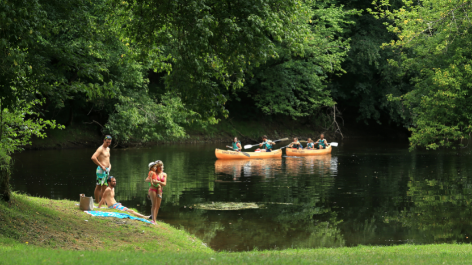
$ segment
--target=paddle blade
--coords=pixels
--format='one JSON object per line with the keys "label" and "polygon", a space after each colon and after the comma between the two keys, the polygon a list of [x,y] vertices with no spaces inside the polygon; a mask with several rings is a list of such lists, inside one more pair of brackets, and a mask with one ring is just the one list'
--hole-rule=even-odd
{"label": "paddle blade", "polygon": [[284,138],[282,139],[277,140],[279,141],[286,141],[290,139],[288,138]]}
{"label": "paddle blade", "polygon": [[245,152],[241,152],[242,154],[248,157],[250,157],[250,155],[249,154]]}
{"label": "paddle blade", "polygon": [[254,147],[251,145],[246,145],[245,144],[244,149],[248,149]]}
{"label": "paddle blade", "polygon": [[331,142],[330,145],[333,146],[337,147],[338,145],[338,143],[336,142]]}

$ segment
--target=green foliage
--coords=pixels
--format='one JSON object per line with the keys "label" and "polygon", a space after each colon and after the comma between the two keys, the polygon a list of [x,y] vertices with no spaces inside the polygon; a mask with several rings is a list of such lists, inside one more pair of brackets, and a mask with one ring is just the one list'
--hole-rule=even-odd
{"label": "green foliage", "polygon": [[[412,135],[410,139],[411,149],[421,146],[431,149],[453,146],[458,140],[470,138],[472,117],[472,110],[470,97],[472,76],[471,59],[469,55],[472,51],[469,44],[472,40],[468,31],[472,24],[468,15],[472,9],[472,3],[465,1],[453,1],[447,2],[436,0],[429,0],[416,3],[405,1],[402,8],[390,10],[388,1],[380,1],[377,10],[372,11],[377,17],[389,19],[388,30],[397,35],[398,40],[383,45],[387,47],[392,47],[402,56],[398,59],[389,61],[393,66],[400,67],[403,74],[415,72],[419,74],[411,79],[415,89],[400,96],[391,96],[390,100],[400,102],[410,113]],[[412,49],[412,53],[403,53],[404,48]]]}
{"label": "green foliage", "polygon": [[37,100],[30,102],[26,102],[23,100],[17,100],[16,107],[6,108],[1,105],[2,101],[0,100],[0,199],[9,200],[10,195],[9,178],[10,178],[11,156],[14,152],[22,150],[22,147],[31,143],[31,137],[35,136],[43,138],[45,137],[44,129],[57,127],[55,121],[44,120],[34,111],[35,105],[40,105],[41,101]]}
{"label": "green foliage", "polygon": [[[176,97],[168,93],[162,96],[160,103],[152,99],[141,91],[133,92],[125,96],[121,95],[118,102],[115,106],[116,112],[111,114],[106,125],[107,131],[120,141],[127,142],[144,142],[154,140],[154,141],[172,138],[181,138],[187,136],[182,125],[194,122],[200,122],[201,117],[198,113],[187,110],[179,97]],[[213,124],[217,121],[213,119]]]}
{"label": "green foliage", "polygon": [[[350,16],[359,13],[355,10],[345,11],[342,6],[330,6],[328,1],[313,1],[312,18],[307,22],[310,32],[306,37],[305,41],[301,43],[300,53],[293,52],[291,43],[283,42],[277,46],[278,57],[270,60],[258,69],[254,70],[255,74],[243,91],[254,100],[255,104],[265,114],[271,115],[276,114],[288,115],[293,118],[313,115],[323,106],[331,106],[335,104],[326,88],[327,74],[337,74],[345,72],[340,66],[349,49],[349,39],[345,39],[340,36],[346,26],[351,23]],[[300,24],[305,23],[300,20]]]}
{"label": "green foliage", "polygon": [[[253,71],[254,75],[244,87],[242,91],[232,98],[236,102],[243,100],[251,102],[245,105],[254,105],[266,115],[287,115],[294,119],[311,116],[319,112],[320,108],[326,106],[331,106],[335,104],[326,86],[329,74],[338,75],[344,72],[341,65],[349,49],[349,40],[342,37],[343,30],[351,23],[351,15],[359,14],[357,10],[345,10],[343,6],[332,5],[332,1],[312,1],[311,6],[311,16],[309,21],[299,21],[300,24],[307,23],[309,32],[305,39],[300,45],[300,52],[294,52],[291,48],[292,44],[284,41],[276,44],[277,57],[271,58]],[[249,110],[254,109],[249,106]]]}
{"label": "green foliage", "polygon": [[[333,98],[338,102],[338,107],[352,113],[351,117],[366,124],[372,121],[379,123],[383,121],[394,122],[400,124],[404,124],[401,105],[397,102],[388,101],[387,95],[392,94],[397,96],[410,90],[410,85],[406,77],[399,79],[400,69],[391,66],[386,59],[400,57],[390,48],[381,48],[382,44],[396,38],[395,34],[389,32],[383,24],[385,19],[379,20],[367,12],[363,11],[362,15],[353,17],[354,24],[346,29],[343,36],[351,39],[349,52],[342,66],[347,73],[339,77],[333,77],[329,85]],[[349,3],[346,8],[366,9],[372,7],[372,1],[366,0],[360,0]],[[397,6],[399,1],[392,1],[393,6]]]}
{"label": "green foliage", "polygon": [[[277,0],[261,1],[246,0],[237,2],[216,0],[208,1],[197,0],[175,1],[137,0],[132,2],[115,1],[115,5],[127,12],[125,29],[133,42],[146,51],[167,58],[172,70],[165,78],[168,90],[182,93],[182,100],[192,109],[200,113],[204,118],[221,113],[225,114],[224,104],[227,99],[221,95],[220,86],[227,88],[240,88],[244,86],[248,75],[255,67],[271,58],[278,57],[276,43],[286,42],[289,50],[296,54],[303,54],[303,44],[310,32],[308,22],[312,16],[311,1],[281,1]],[[153,69],[160,70],[163,65],[156,65]]]}

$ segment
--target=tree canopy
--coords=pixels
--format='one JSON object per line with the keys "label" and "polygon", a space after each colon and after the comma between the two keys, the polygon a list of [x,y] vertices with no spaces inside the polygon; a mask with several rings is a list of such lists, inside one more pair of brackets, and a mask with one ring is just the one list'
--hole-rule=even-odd
{"label": "tree canopy", "polygon": [[372,11],[378,18],[387,18],[388,30],[396,35],[397,39],[383,44],[384,48],[392,47],[399,56],[395,58],[388,58],[392,68],[400,69],[400,75],[411,75],[410,82],[414,87],[410,91],[401,95],[390,95],[390,100],[400,102],[405,110],[412,135],[410,139],[411,147],[423,146],[428,148],[435,149],[441,146],[453,146],[457,141],[470,138],[471,128],[471,68],[470,45],[471,37],[468,32],[472,24],[468,15],[472,9],[472,3],[468,1],[451,1],[429,0],[420,2],[404,1],[401,8],[391,10],[389,1],[380,1],[377,8]]}

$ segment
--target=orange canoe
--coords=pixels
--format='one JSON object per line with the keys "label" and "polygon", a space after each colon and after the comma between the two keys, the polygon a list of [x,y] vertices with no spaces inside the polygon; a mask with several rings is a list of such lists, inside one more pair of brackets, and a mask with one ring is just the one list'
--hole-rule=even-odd
{"label": "orange canoe", "polygon": [[321,155],[330,154],[332,149],[332,148],[330,144],[326,149],[298,149],[286,148],[286,155],[289,156],[306,156]]}
{"label": "orange canoe", "polygon": [[215,154],[218,160],[219,159],[253,159],[274,158],[281,158],[282,154],[282,150],[275,150],[271,152],[238,152],[229,150],[215,149]]}

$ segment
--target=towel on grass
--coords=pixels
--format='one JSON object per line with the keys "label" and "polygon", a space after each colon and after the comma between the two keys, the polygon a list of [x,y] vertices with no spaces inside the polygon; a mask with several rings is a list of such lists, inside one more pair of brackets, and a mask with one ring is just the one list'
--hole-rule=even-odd
{"label": "towel on grass", "polygon": [[93,216],[102,217],[113,217],[122,219],[127,218],[134,220],[137,220],[142,221],[147,223],[151,223],[150,221],[145,219],[132,216],[128,214],[113,212],[92,211],[91,211],[86,211],[84,212]]}

